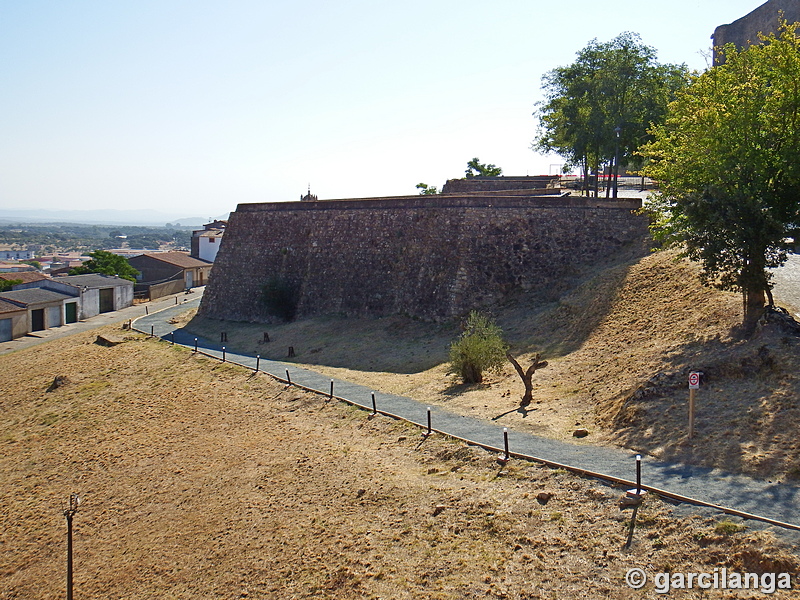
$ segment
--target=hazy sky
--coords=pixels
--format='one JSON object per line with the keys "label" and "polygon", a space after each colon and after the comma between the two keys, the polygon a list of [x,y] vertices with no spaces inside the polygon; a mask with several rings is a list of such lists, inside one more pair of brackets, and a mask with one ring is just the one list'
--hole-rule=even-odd
{"label": "hazy sky", "polygon": [[764,3],[758,0],[718,0],[537,2],[533,0],[404,0],[400,2],[345,0],[109,1],[0,1],[0,208],[143,208],[213,217],[235,208],[237,203],[297,200],[309,184],[320,199],[415,194],[417,182],[440,186],[449,178],[462,176],[471,157],[499,165],[508,176],[557,172],[558,156],[542,157],[528,149],[537,125],[532,113],[541,97],[541,76],[550,69],[571,63],[589,40],[607,41],[624,31],[634,31],[658,51],[658,59],[704,70],[714,27],[737,19]]}

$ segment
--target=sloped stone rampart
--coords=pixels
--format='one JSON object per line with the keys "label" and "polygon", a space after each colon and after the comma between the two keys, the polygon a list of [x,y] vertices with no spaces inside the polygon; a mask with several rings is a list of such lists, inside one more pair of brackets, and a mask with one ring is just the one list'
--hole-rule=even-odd
{"label": "sloped stone rampart", "polygon": [[497,302],[518,291],[549,285],[565,274],[647,236],[647,218],[632,213],[640,204],[638,200],[597,200],[577,198],[539,197],[412,196],[408,197],[254,204],[241,204],[231,216],[199,313],[212,318],[257,322],[269,320],[261,295],[263,286],[273,277],[292,286],[298,294],[297,316],[329,314],[365,315],[407,314],[424,319],[440,320]]}

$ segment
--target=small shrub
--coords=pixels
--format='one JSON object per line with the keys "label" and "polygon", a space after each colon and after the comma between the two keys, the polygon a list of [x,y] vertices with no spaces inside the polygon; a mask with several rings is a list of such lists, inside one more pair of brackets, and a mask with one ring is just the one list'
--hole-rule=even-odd
{"label": "small shrub", "polygon": [[459,338],[450,345],[450,372],[459,374],[465,383],[480,383],[483,379],[483,373],[488,370],[499,371],[504,363],[507,346],[502,338],[502,331],[489,317],[473,310],[468,317],[465,330]]}
{"label": "small shrub", "polygon": [[747,528],[745,525],[737,523],[727,519],[721,521],[716,524],[714,530],[719,535],[732,535],[741,532]]}

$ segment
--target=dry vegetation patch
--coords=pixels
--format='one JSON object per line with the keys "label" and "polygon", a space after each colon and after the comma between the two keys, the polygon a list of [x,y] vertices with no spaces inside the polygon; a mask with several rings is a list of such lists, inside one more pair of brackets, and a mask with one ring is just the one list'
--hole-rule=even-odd
{"label": "dry vegetation patch", "polygon": [[[550,365],[535,374],[534,404],[521,409],[522,384],[510,363],[499,375],[489,374],[482,385],[464,386],[446,369],[448,346],[459,333],[458,323],[431,324],[400,317],[352,319],[330,316],[279,325],[258,325],[186,318],[189,329],[215,340],[226,329],[230,347],[284,361],[291,345],[298,355],[292,360],[326,374],[501,423],[513,428],[560,439],[571,439],[576,428],[585,428],[591,434],[580,443],[624,445],[654,456],[773,478],[800,477],[795,431],[800,427],[797,337],[776,326],[763,327],[755,339],[744,341],[736,336],[741,313],[741,296],[702,287],[698,282],[698,267],[670,252],[657,252],[639,259],[628,256],[573,281],[575,285],[555,302],[521,298],[496,310],[495,316],[523,367],[539,351]],[[707,384],[698,396],[697,435],[691,444],[687,438],[687,379],[689,370],[705,371]],[[263,331],[268,331],[271,341],[262,344]]]}
{"label": "dry vegetation patch", "polygon": [[[63,598],[65,522],[60,510],[69,493],[76,490],[84,500],[75,519],[75,598],[526,598],[640,598],[623,584],[626,569],[708,571],[717,566],[765,571],[774,568],[797,571],[797,557],[778,546],[769,534],[720,526],[715,520],[697,517],[679,518],[653,496],[646,501],[632,550],[622,551],[627,514],[615,505],[620,490],[518,460],[501,467],[490,453],[436,436],[423,441],[417,429],[277,384],[265,376],[199,356],[181,348],[106,328],[106,332],[125,336],[125,342],[109,348],[94,344],[95,333],[81,334],[6,355],[0,365],[0,502],[3,507],[0,534],[0,598]],[[63,384],[47,392],[58,375],[67,377]],[[542,491],[553,495],[545,504],[535,499]],[[704,597],[693,591],[682,597]]]}

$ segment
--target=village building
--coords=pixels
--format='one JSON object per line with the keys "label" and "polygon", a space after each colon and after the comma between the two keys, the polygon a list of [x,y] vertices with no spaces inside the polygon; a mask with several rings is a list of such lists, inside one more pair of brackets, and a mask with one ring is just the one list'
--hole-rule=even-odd
{"label": "village building", "polygon": [[222,240],[227,221],[221,220],[216,220],[212,222],[205,224],[203,229],[193,231],[191,242],[191,251],[190,255],[194,258],[210,262],[214,262]]}
{"label": "village building", "polygon": [[212,263],[194,258],[183,252],[172,251],[159,253],[147,253],[128,259],[129,264],[139,271],[135,292],[147,295],[151,300],[200,286],[204,286],[208,282]]}

